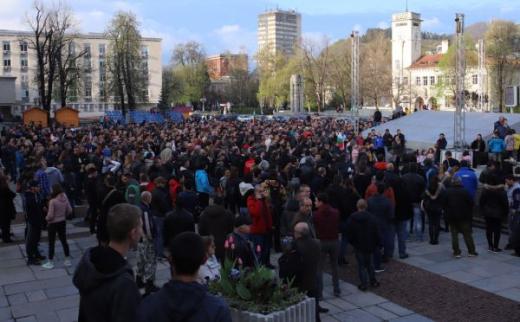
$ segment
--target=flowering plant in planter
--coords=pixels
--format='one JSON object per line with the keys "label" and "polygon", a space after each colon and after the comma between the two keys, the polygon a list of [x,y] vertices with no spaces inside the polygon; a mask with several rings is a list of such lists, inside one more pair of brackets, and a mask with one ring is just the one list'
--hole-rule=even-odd
{"label": "flowering plant in planter", "polygon": [[[241,264],[241,259],[239,258],[233,260],[231,256],[227,256],[221,268],[220,279],[212,282],[209,286],[210,292],[223,297],[227,300],[230,306],[238,310],[267,314],[284,309],[290,306],[298,303],[305,299],[305,295],[292,286],[292,280],[288,283],[282,283],[277,277],[275,272],[261,265],[257,265],[252,268],[243,268]],[[233,240],[227,240],[227,255],[234,250]]]}

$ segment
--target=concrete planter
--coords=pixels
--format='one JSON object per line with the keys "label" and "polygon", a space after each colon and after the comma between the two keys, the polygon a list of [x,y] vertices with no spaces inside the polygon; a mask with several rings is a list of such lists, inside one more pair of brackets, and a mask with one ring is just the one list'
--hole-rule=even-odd
{"label": "concrete planter", "polygon": [[315,299],[311,298],[307,298],[300,302],[281,311],[277,311],[267,315],[245,311],[241,311],[231,308],[232,322],[316,322]]}

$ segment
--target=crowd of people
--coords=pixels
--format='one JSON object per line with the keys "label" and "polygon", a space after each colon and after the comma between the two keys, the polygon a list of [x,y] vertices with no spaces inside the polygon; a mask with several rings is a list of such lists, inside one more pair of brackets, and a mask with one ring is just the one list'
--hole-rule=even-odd
{"label": "crowd of people", "polygon": [[[442,231],[450,231],[454,258],[462,257],[457,234],[462,234],[470,257],[478,255],[472,237],[472,223],[475,212],[484,217],[490,252],[499,253],[502,223],[507,222],[510,231],[507,248],[520,255],[520,174],[504,173],[499,158],[492,158],[478,179],[472,167],[473,159],[465,157],[457,161],[448,150],[441,163],[441,151],[447,147],[443,134],[432,149],[420,152],[407,149],[405,133],[368,131],[366,135],[355,135],[353,123],[333,118],[310,118],[283,121],[270,120],[246,122],[213,120],[189,121],[178,124],[95,124],[73,129],[59,127],[45,128],[19,125],[1,130],[1,157],[0,196],[2,240],[7,243],[11,241],[10,222],[15,218],[14,193],[9,186],[13,181],[22,196],[27,227],[25,235],[27,264],[54,268],[55,239],[57,234],[65,254],[64,266],[71,266],[65,221],[74,214],[74,206],[86,202],[88,206],[86,221],[100,244],[85,253],[76,269],[73,282],[80,291],[80,321],[231,321],[229,310],[221,299],[208,294],[205,285],[219,277],[221,262],[230,254],[237,268],[262,266],[278,270],[281,277],[294,279],[294,285],[316,300],[318,313],[328,311],[318,304],[323,297],[323,273],[329,266],[335,296],[340,296],[339,271],[347,263],[350,246],[357,261],[361,291],[380,286],[377,277],[393,257],[408,258],[407,244],[410,240],[438,245]],[[172,280],[160,289],[155,284],[156,262],[164,260],[171,264]],[[48,254],[44,257],[38,248],[42,229],[48,230]],[[128,251],[137,248],[136,277],[125,259]],[[358,122],[361,130],[371,128],[372,119]],[[278,263],[271,263],[271,252],[283,253]],[[485,152],[478,142],[469,149]],[[142,301],[140,291],[147,295]]]}

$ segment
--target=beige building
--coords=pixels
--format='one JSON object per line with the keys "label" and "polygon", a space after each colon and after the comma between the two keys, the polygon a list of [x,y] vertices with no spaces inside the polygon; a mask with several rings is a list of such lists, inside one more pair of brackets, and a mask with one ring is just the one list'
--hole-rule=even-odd
{"label": "beige building", "polygon": [[258,17],[258,50],[267,47],[274,53],[278,53],[281,52],[290,55],[294,54],[295,47],[299,45],[301,41],[302,32],[301,21],[301,14],[293,10],[289,11],[277,10],[273,10],[262,13]]}
{"label": "beige building", "polygon": [[[87,54],[79,58],[78,64],[82,69],[81,81],[76,91],[77,95],[69,98],[69,106],[78,109],[83,117],[89,114],[101,114],[105,111],[114,109],[114,98],[106,92],[107,84],[107,73],[106,60],[110,41],[102,34],[96,33],[80,34],[69,49],[78,52],[85,50]],[[18,31],[0,30],[0,42],[2,46],[2,68],[0,72],[0,76],[9,77],[15,77],[16,106],[12,112],[18,115],[29,106],[38,105],[39,97],[36,81],[36,70],[37,66],[35,53],[28,41],[33,34],[29,32]],[[142,38],[141,54],[143,61],[143,68],[148,74],[148,101],[141,103],[158,104],[162,83],[161,38]],[[59,102],[53,102],[54,109],[59,107]]]}

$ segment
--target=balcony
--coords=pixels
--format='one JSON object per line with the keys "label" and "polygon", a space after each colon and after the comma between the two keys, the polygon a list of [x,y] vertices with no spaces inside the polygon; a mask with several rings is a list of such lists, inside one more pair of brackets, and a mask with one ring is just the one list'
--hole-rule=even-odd
{"label": "balcony", "polygon": [[20,55],[25,57],[25,55],[26,57],[28,53],[25,49],[25,51],[22,51],[21,50]]}
{"label": "balcony", "polygon": [[21,66],[21,71],[23,72],[27,72],[28,68],[28,66]]}
{"label": "balcony", "polygon": [[4,66],[3,69],[5,71],[10,72],[11,70],[11,66]]}
{"label": "balcony", "polygon": [[10,54],[10,50],[3,50],[3,54],[5,55],[9,55]]}

